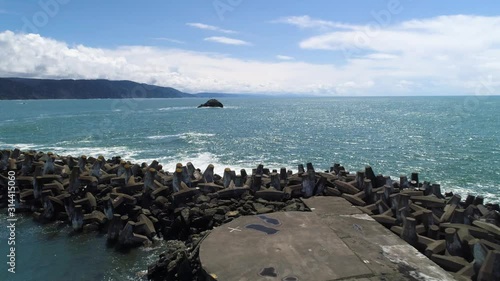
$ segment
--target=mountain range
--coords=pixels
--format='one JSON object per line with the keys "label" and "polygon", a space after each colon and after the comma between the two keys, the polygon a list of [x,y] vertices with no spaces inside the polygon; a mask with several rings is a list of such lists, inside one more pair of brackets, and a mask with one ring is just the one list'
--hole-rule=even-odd
{"label": "mountain range", "polygon": [[15,78],[0,78],[0,100],[25,99],[95,99],[99,98],[104,99],[135,98],[191,98],[196,97],[207,98],[245,96],[249,95],[217,93],[202,93],[194,94],[186,93],[170,87],[165,87],[157,86],[125,80],[115,81],[103,79],[89,80],[84,80],[62,79],[63,80],[47,79]]}

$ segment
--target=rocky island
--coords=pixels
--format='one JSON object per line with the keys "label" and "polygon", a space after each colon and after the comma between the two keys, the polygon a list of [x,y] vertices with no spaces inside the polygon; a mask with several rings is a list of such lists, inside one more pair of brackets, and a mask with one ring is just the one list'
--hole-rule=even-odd
{"label": "rocky island", "polygon": [[211,99],[209,100],[203,104],[199,105],[198,108],[205,107],[210,107],[223,108],[223,104],[219,101],[216,99]]}

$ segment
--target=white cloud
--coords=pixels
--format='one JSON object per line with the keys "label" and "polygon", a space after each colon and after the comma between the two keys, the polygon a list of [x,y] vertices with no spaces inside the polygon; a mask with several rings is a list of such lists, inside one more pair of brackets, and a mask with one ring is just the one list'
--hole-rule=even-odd
{"label": "white cloud", "polygon": [[181,40],[174,39],[166,37],[154,37],[156,38],[152,38],[150,39],[161,41],[165,41],[178,44],[185,44],[185,42]]}
{"label": "white cloud", "polygon": [[186,23],[186,25],[196,28],[201,29],[213,31],[220,32],[228,34],[233,34],[237,33],[236,31],[225,29],[223,29],[219,27],[205,24],[201,23]]}
{"label": "white cloud", "polygon": [[399,81],[395,83],[395,85],[397,88],[404,92],[407,92],[419,87],[421,86],[412,81],[402,80]]}
{"label": "white cloud", "polygon": [[302,16],[295,16],[285,17],[272,21],[274,23],[283,23],[292,25],[296,26],[300,28],[319,28],[323,29],[336,28],[351,28],[354,26],[337,22],[322,20],[318,19],[314,19],[307,15]]}
{"label": "white cloud", "polygon": [[0,33],[0,45],[3,50],[0,54],[0,76],[5,77],[17,76],[22,77],[92,79],[99,78],[117,80],[122,79],[173,87],[189,92],[216,91],[220,92],[315,93],[333,93],[335,89],[335,80],[338,72],[335,67],[327,65],[318,65],[301,62],[283,62],[279,63],[239,59],[220,54],[197,52],[179,49],[142,46],[126,46],[110,49],[92,48],[81,45],[71,46],[63,42],[33,34],[17,34],[8,31]]}
{"label": "white cloud", "polygon": [[397,56],[392,54],[380,53],[373,53],[365,56],[363,57],[370,59],[377,59],[381,60],[388,59],[395,59],[399,57]]}
{"label": "white cloud", "polygon": [[252,45],[249,42],[237,39],[227,37],[217,36],[212,36],[214,37],[210,37],[204,38],[205,41],[209,41],[214,42],[231,45]]}
{"label": "white cloud", "polygon": [[294,58],[290,56],[282,55],[276,55],[276,58],[282,60],[294,60]]}
{"label": "white cloud", "polygon": [[[430,51],[442,53],[472,51],[480,51],[500,43],[500,17],[488,17],[456,15],[454,16],[443,16],[420,20],[412,20],[392,25],[352,26],[350,30],[328,32],[323,34],[311,37],[300,42],[300,47],[307,49],[339,50],[352,49],[365,50],[386,53],[392,53],[396,52],[417,54]],[[491,32],[481,32],[487,29]]]}
{"label": "white cloud", "polygon": [[[319,24],[314,31],[322,34],[304,38],[299,45],[310,54],[319,49],[332,51],[332,56],[327,52],[320,52],[323,63],[311,63],[295,60],[275,61],[240,58],[215,53],[197,52],[176,48],[141,46],[123,46],[116,48],[93,48],[82,45],[69,45],[63,42],[33,34],[18,34],[8,31],[0,33],[0,76],[12,76],[50,78],[93,78],[124,79],[173,87],[189,92],[213,91],[224,92],[311,93],[329,95],[373,95],[474,94],[479,88],[482,94],[500,94],[500,17],[487,17],[456,15],[401,22],[376,28],[360,25],[338,31],[334,26],[327,30]],[[237,39],[222,37],[209,37],[204,40],[218,42]],[[369,39],[360,45],[354,37],[364,35]],[[339,54],[344,55],[345,61],[333,60]],[[235,44],[250,44],[244,41]]]}
{"label": "white cloud", "polygon": [[[316,30],[323,33],[302,40],[299,44],[301,48],[311,50],[328,50],[342,54],[347,62],[347,68],[364,66],[364,74],[370,73],[374,76],[379,76],[374,71],[395,78],[392,84],[399,88],[410,89],[419,95],[424,91],[454,93],[473,93],[480,82],[490,75],[497,77],[494,82],[497,88],[490,93],[500,94],[500,64],[495,63],[500,57],[500,17],[494,17],[463,15],[451,15],[424,19],[414,20],[391,24],[387,23],[376,25],[354,25],[343,30],[335,30],[335,26],[330,25],[330,29],[326,31],[317,26]],[[381,84],[382,78],[378,77],[375,81]],[[319,20],[309,19],[311,23]],[[418,93],[415,85],[419,85]],[[328,26],[324,23],[321,27]]]}

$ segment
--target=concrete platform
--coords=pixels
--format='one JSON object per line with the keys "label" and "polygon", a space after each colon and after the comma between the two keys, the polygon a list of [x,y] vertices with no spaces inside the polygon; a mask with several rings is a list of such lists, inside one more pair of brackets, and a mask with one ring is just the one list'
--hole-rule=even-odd
{"label": "concrete platform", "polygon": [[315,197],[304,201],[314,212],[283,212],[261,215],[241,217],[229,223],[214,229],[201,245],[200,258],[203,269],[220,281],[283,280],[281,281],[362,280],[454,280],[454,278],[405,242],[350,204],[345,199],[336,197]]}

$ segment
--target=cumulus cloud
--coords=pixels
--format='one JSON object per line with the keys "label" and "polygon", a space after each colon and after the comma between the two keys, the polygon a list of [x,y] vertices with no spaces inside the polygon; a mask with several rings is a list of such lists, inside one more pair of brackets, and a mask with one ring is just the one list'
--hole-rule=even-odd
{"label": "cumulus cloud", "polygon": [[[354,26],[349,30],[327,32],[323,34],[308,38],[300,42],[300,47],[307,49],[340,50],[349,50],[368,51],[399,54],[398,53],[419,55],[432,53],[437,54],[460,53],[482,51],[500,43],[500,17],[486,17],[458,15],[454,16],[443,16],[422,20],[412,20],[389,26]],[[491,32],[480,32],[487,29]]]}
{"label": "cumulus cloud", "polygon": [[293,25],[303,29],[310,28],[318,28],[322,29],[337,28],[346,28],[350,29],[354,27],[353,25],[345,24],[337,22],[329,21],[318,19],[314,19],[307,15],[297,16],[283,17],[271,22],[276,23],[283,23]]}
{"label": "cumulus cloud", "polygon": [[[488,17],[476,16],[456,15],[454,16],[443,16],[420,20],[412,20],[389,26],[378,25],[368,26],[352,26],[350,30],[344,31],[334,31],[311,37],[300,42],[300,47],[307,49],[342,50],[351,49],[384,53],[403,54],[427,54],[431,53],[442,55],[453,53],[475,52],[486,50],[500,43],[500,17]],[[490,32],[480,32],[488,29]]]}
{"label": "cumulus cloud", "polygon": [[[305,52],[321,54],[323,63],[312,63],[275,56],[279,61],[250,59],[217,53],[198,52],[177,48],[142,46],[123,46],[115,48],[93,48],[83,45],[70,45],[60,41],[34,34],[18,34],[8,31],[0,33],[0,77],[13,76],[46,78],[125,79],[164,86],[170,86],[189,92],[205,91],[259,93],[302,93],[324,95],[370,95],[473,94],[480,89],[482,94],[500,94],[500,17],[454,15],[407,21],[378,26],[366,25],[337,25],[308,17],[302,20],[302,26],[311,29],[311,35],[302,39],[297,45]],[[226,39],[239,40],[225,37],[206,37],[207,41],[229,44]],[[240,46],[249,42],[240,40]],[[366,39],[360,42],[358,37]]]}
{"label": "cumulus cloud", "polygon": [[[387,75],[402,78],[405,90],[411,85],[421,85],[425,89],[441,87],[448,92],[457,91],[456,93],[472,92],[471,85],[478,85],[478,81],[492,75],[497,77],[494,82],[496,86],[500,85],[500,64],[496,63],[500,54],[500,17],[494,17],[467,15],[450,15],[416,20],[412,20],[396,23],[374,21],[366,25],[346,25],[324,20],[313,19],[307,16],[287,18],[284,22],[300,28],[312,28],[321,34],[311,36],[300,41],[299,48],[310,50],[326,50],[342,54],[350,67],[357,65],[364,65],[373,70],[378,69]],[[401,88],[401,82],[393,82]]]}
{"label": "cumulus cloud", "polygon": [[209,25],[201,23],[186,23],[186,25],[196,28],[201,29],[219,32],[230,34],[238,33],[236,31],[225,29],[223,29],[219,27],[211,25]]}
{"label": "cumulus cloud", "polygon": [[395,59],[399,57],[397,55],[382,53],[373,53],[365,56],[363,57],[370,59],[381,59],[379,60],[388,59]]}
{"label": "cumulus cloud", "polygon": [[204,38],[205,41],[209,41],[223,44],[234,45],[250,45],[252,44],[246,41],[232,38],[219,36],[212,36],[214,37],[210,37]]}
{"label": "cumulus cloud", "polygon": [[184,41],[171,38],[165,37],[155,37],[150,39],[161,41],[165,41],[178,44],[185,44],[185,42]]}
{"label": "cumulus cloud", "polygon": [[3,51],[0,55],[0,76],[5,77],[18,76],[22,77],[90,79],[100,78],[117,80],[122,79],[173,87],[189,92],[216,91],[220,92],[267,93],[313,93],[326,94],[335,92],[335,77],[338,71],[334,66],[312,64],[301,62],[288,62],[272,63],[263,61],[240,59],[221,54],[189,51],[180,49],[143,46],[124,46],[111,49],[93,48],[80,45],[71,45],[35,34],[18,34],[8,31],[0,33],[0,45]]}

